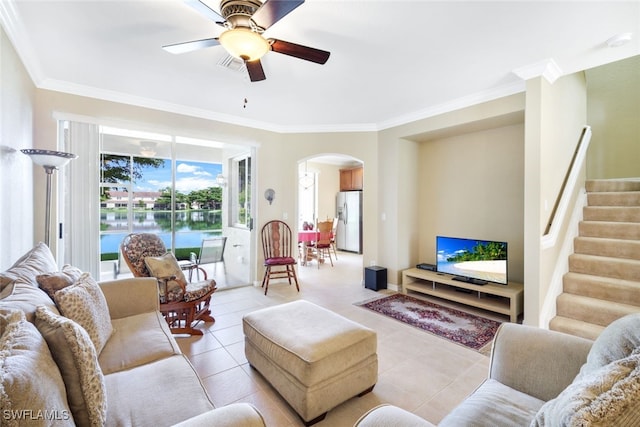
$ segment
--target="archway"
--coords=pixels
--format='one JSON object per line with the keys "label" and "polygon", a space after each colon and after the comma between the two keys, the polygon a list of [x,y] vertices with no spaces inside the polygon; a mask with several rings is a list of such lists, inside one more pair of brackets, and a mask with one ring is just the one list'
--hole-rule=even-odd
{"label": "archway", "polygon": [[[303,228],[304,221],[315,225],[318,221],[323,221],[339,217],[346,220],[346,211],[343,206],[344,201],[338,202],[341,190],[349,190],[350,195],[360,202],[358,207],[352,209],[351,222],[348,226],[349,232],[348,236],[349,244],[345,245],[347,237],[345,223],[338,234],[342,240],[339,249],[360,254],[362,253],[362,199],[364,191],[364,186],[362,181],[364,162],[351,156],[338,153],[319,153],[299,160],[298,165],[298,184],[296,215],[296,225],[299,230]],[[349,171],[358,171],[357,185],[345,188],[344,178]]]}

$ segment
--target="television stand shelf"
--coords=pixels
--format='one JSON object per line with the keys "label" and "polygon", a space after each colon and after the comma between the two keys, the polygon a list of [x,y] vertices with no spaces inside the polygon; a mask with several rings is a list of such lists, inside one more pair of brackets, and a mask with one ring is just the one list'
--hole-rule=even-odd
{"label": "television stand shelf", "polygon": [[519,315],[523,313],[524,292],[523,284],[510,282],[506,285],[488,283],[484,285],[477,285],[453,280],[453,276],[415,268],[402,271],[402,293],[407,294],[409,290],[498,313],[508,315],[511,322],[517,322]]}

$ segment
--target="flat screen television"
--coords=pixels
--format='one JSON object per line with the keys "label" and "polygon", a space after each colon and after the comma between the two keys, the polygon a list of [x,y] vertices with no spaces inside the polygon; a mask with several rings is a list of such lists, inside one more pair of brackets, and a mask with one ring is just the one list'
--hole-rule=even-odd
{"label": "flat screen television", "polygon": [[453,275],[455,280],[480,285],[490,282],[507,285],[507,242],[436,236],[436,246],[437,272]]}

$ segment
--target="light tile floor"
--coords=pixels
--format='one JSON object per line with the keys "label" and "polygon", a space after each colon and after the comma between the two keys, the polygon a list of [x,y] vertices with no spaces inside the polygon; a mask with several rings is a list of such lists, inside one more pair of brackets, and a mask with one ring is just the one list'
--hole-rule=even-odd
{"label": "light tile floor", "polygon": [[220,290],[214,294],[212,302],[215,323],[198,325],[205,331],[203,337],[178,337],[178,343],[198,372],[216,408],[234,402],[249,402],[255,405],[264,416],[268,426],[303,426],[296,414],[268,383],[254,370],[250,368],[244,355],[244,339],[241,323],[243,315],[254,310],[299,299],[308,300],[376,330],[378,338],[379,378],[373,391],[362,397],[354,397],[329,412],[324,420],[315,426],[351,426],[367,410],[381,403],[390,403],[408,410],[436,424],[482,382],[487,375],[489,358],[480,353],[449,342],[417,329],[359,307],[355,303],[377,297],[380,293],[364,288],[362,281],[362,261],[360,256],[348,253],[339,253],[334,267],[322,264],[318,270],[316,263],[298,268],[300,287],[299,293],[286,282],[271,283],[267,297],[263,293],[263,289],[253,286]]}

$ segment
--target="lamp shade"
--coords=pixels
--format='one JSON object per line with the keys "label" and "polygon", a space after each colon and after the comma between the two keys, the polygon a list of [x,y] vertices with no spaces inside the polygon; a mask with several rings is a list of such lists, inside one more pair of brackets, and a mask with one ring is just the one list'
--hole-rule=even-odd
{"label": "lamp shade", "polygon": [[219,37],[220,44],[227,50],[229,54],[237,58],[247,61],[253,61],[259,59],[270,50],[270,44],[259,34],[248,28],[238,27],[224,32]]}
{"label": "lamp shade", "polygon": [[77,158],[78,156],[74,154],[56,151],[39,149],[21,149],[22,153],[29,156],[35,164],[45,167],[51,167],[57,169],[67,164],[71,160]]}

